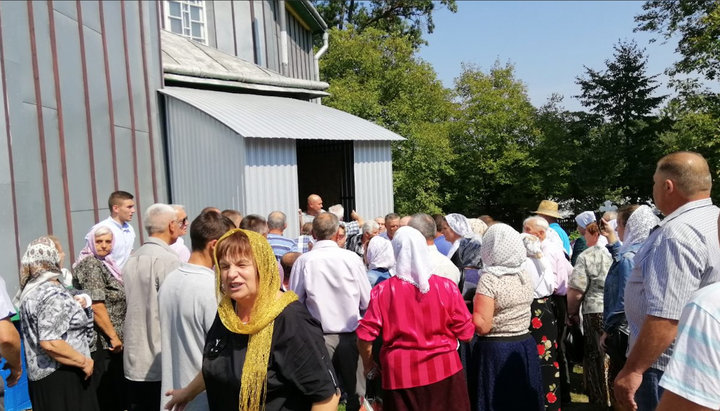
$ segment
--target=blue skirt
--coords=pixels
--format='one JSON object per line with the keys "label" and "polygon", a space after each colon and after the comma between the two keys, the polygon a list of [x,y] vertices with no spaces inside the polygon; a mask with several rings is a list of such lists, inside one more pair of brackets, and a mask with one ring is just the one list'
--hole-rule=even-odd
{"label": "blue skirt", "polygon": [[544,405],[541,374],[537,346],[529,333],[518,337],[479,337],[474,342],[471,351],[471,358],[469,362],[468,382],[472,411],[504,410],[544,410]]}

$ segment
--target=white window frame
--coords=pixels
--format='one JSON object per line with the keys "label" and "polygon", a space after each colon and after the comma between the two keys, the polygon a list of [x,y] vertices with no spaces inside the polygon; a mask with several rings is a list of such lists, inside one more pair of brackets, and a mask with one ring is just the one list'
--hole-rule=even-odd
{"label": "white window frame", "polygon": [[[163,0],[164,14],[164,20],[165,29],[176,34],[186,37],[203,44],[207,45],[207,20],[205,0]],[[176,3],[180,5],[181,16],[179,17],[170,15],[170,3]],[[192,36],[192,23],[201,24],[201,37]],[[192,20],[191,7],[195,7],[199,8],[201,20]],[[172,30],[172,21],[180,21],[182,28],[182,33],[177,33]]]}

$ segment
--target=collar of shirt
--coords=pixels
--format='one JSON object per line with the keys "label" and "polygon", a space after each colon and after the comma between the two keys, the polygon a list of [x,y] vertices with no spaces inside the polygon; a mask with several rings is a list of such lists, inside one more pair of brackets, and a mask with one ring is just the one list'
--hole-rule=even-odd
{"label": "collar of shirt", "polygon": [[129,232],[130,230],[130,225],[126,222],[122,224],[119,223],[111,217],[109,217],[108,220],[118,228],[125,232]]}
{"label": "collar of shirt", "polygon": [[160,246],[168,251],[172,253],[174,253],[174,252],[167,243],[160,239],[155,237],[148,237],[145,242],[145,244],[152,243]]}
{"label": "collar of shirt", "polygon": [[670,221],[674,219],[684,213],[693,209],[712,205],[712,200],[709,198],[704,198],[706,199],[697,200],[689,202],[683,205],[664,218],[664,219],[657,225],[661,227],[665,225]]}
{"label": "collar of shirt", "polygon": [[182,263],[179,269],[184,272],[194,274],[207,274],[213,276],[216,274],[212,269],[208,267],[190,263],[184,262],[186,263]]}
{"label": "collar of shirt", "polygon": [[330,240],[319,240],[321,241],[316,241],[313,247],[313,251],[314,250],[322,248],[339,248],[338,244],[334,241]]}

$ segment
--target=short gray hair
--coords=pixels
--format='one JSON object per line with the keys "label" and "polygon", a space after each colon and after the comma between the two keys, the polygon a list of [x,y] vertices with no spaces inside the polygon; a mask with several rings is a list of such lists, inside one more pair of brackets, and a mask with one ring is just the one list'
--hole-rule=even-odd
{"label": "short gray hair", "polygon": [[338,219],[334,214],[330,213],[322,213],[314,219],[312,224],[314,237],[318,240],[329,240],[338,232],[339,228],[339,223]]}
{"label": "short gray hair", "polygon": [[532,216],[525,219],[523,223],[523,227],[530,225],[545,233],[550,227],[548,221],[543,218],[539,216]]}
{"label": "short gray hair", "polygon": [[409,226],[414,228],[420,232],[424,236],[426,240],[434,238],[436,233],[436,224],[434,219],[429,215],[425,213],[417,213],[412,216],[408,224]]}
{"label": "short gray hair", "polygon": [[279,211],[272,211],[268,216],[267,221],[267,225],[269,229],[276,229],[283,230],[286,226],[286,216],[283,212]]}
{"label": "short gray hair", "polygon": [[362,228],[362,234],[365,234],[374,231],[379,230],[379,225],[376,221],[372,220],[368,220],[363,223]]}
{"label": "short gray hair", "polygon": [[328,208],[328,212],[329,212],[335,215],[340,220],[342,220],[344,216],[344,207],[340,204],[336,204],[334,205],[333,205]]}
{"label": "short gray hair", "polygon": [[104,225],[100,225],[99,227],[95,229],[93,233],[95,237],[97,237],[109,234],[114,237],[112,230],[108,227]]}
{"label": "short gray hair", "polygon": [[170,206],[174,208],[176,210],[181,211],[179,210],[186,211],[185,207],[183,205],[177,204],[170,204]]}
{"label": "short gray hair", "polygon": [[144,219],[144,226],[148,235],[166,232],[170,223],[177,218],[177,211],[170,205],[162,203],[157,203],[148,207],[145,212]]}

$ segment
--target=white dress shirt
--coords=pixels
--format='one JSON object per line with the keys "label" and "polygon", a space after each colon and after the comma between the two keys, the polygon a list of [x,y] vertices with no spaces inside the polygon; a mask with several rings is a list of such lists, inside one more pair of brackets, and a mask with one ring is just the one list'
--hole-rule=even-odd
{"label": "white dress shirt", "polygon": [[439,251],[435,245],[428,245],[430,259],[433,269],[432,274],[440,276],[449,279],[458,285],[460,278],[460,272],[458,268],[448,257],[441,253]]}
{"label": "white dress shirt", "polygon": [[366,274],[366,269],[361,258],[353,252],[339,247],[334,241],[322,240],[315,243],[311,251],[300,256],[295,263],[292,270],[290,280],[290,289],[298,295],[300,302],[304,303],[313,317],[320,321],[324,333],[329,334],[352,332],[357,328],[358,322],[361,317],[361,312],[367,309],[369,303],[371,286]]}
{"label": "white dress shirt", "polygon": [[567,291],[567,285],[569,277],[572,272],[573,268],[570,262],[567,259],[562,244],[547,239],[542,242],[542,247],[543,255],[547,258],[556,277],[555,294],[560,295],[566,295]]}

